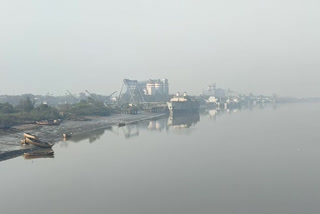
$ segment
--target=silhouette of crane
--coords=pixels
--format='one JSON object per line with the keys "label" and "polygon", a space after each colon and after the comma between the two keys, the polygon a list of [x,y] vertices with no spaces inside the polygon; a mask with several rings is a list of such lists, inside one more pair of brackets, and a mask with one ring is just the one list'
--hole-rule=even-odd
{"label": "silhouette of crane", "polygon": [[66,90],[70,96],[78,100],[78,98],[73,95],[69,90]]}
{"label": "silhouette of crane", "polygon": [[109,95],[105,97],[105,103],[107,103],[111,102],[112,95],[113,95],[118,91],[115,91]]}
{"label": "silhouette of crane", "polygon": [[85,90],[89,95],[91,99],[92,97],[93,101],[100,102],[100,100],[97,96],[92,94],[87,90]]}
{"label": "silhouette of crane", "polygon": [[114,91],[114,92],[107,96],[107,98],[109,98],[117,92],[118,91]]}

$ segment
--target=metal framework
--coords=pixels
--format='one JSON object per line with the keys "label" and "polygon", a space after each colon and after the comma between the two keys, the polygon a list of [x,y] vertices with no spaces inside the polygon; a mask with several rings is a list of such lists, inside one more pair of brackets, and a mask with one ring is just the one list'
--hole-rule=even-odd
{"label": "metal framework", "polygon": [[128,93],[130,97],[130,101],[128,102],[132,103],[137,104],[145,101],[142,91],[137,80],[133,80],[125,79],[124,78],[121,90],[119,94],[119,100],[121,97],[122,93],[124,86],[125,86],[127,90],[126,93]]}

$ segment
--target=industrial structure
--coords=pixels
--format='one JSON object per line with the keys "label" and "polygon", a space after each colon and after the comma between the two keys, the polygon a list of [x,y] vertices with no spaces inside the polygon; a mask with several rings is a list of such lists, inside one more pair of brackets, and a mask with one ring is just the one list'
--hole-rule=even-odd
{"label": "industrial structure", "polygon": [[169,93],[169,88],[168,79],[151,79],[147,81],[140,81],[139,84],[142,89],[143,89],[144,95],[150,95],[148,96],[157,95],[168,95]]}
{"label": "industrial structure", "polygon": [[182,96],[178,92],[174,97],[170,99],[170,102],[167,102],[167,104],[170,114],[185,113],[195,112],[199,112],[200,103],[195,99],[189,96],[188,96],[186,92],[184,92]]}
{"label": "industrial structure", "polygon": [[208,86],[206,90],[203,90],[203,94],[209,96],[215,96],[216,92],[216,84],[214,83],[209,85]]}
{"label": "industrial structure", "polygon": [[119,96],[119,100],[122,98],[124,86],[126,89],[125,94],[128,100],[128,102],[136,104],[143,102],[145,102],[142,89],[141,89],[140,85],[137,80],[134,80],[124,79],[123,82],[120,92]]}
{"label": "industrial structure", "polygon": [[144,102],[155,102],[164,101],[168,98],[169,92],[169,86],[168,79],[151,79],[146,81],[142,81],[125,79],[124,78],[121,90],[119,95],[119,99],[124,100],[127,102],[136,104]]}
{"label": "industrial structure", "polygon": [[207,89],[203,90],[203,95],[211,97],[221,98],[225,98],[229,96],[229,94],[230,90],[226,90],[221,88],[217,88],[215,83],[213,83],[208,85]]}

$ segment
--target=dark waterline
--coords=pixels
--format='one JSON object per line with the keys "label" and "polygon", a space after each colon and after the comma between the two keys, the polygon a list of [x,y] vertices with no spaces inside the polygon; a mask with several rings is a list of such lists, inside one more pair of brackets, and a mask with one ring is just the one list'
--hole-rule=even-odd
{"label": "dark waterline", "polygon": [[320,209],[320,173],[319,169],[320,155],[319,127],[320,111],[320,104],[293,104],[277,106],[266,106],[262,108],[235,110],[218,114],[214,111],[206,112],[186,118],[165,118],[155,121],[148,121],[119,128],[95,132],[88,136],[82,136],[67,142],[61,142],[53,147],[55,158],[32,159],[26,160],[20,157],[0,163],[0,213],[117,213],[121,214],[164,213],[186,214],[203,213],[235,213],[240,214],[283,213],[318,213]]}

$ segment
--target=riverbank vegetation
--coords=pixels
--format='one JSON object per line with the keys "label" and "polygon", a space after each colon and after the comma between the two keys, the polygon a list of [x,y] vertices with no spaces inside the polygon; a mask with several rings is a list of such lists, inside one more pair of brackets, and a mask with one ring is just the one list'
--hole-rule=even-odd
{"label": "riverbank vegetation", "polygon": [[0,104],[0,124],[10,124],[14,125],[15,124],[26,123],[31,121],[50,120],[57,119],[61,118],[59,113],[57,109],[44,104],[42,104],[39,106],[35,107],[34,104],[29,100],[31,99],[27,99],[22,101],[17,106],[13,106],[8,103]]}
{"label": "riverbank vegetation", "polygon": [[43,120],[66,119],[74,119],[86,116],[108,116],[112,112],[112,108],[107,107],[101,102],[96,102],[92,100],[84,101],[74,104],[65,104],[57,107],[53,107],[46,104],[41,104],[37,106],[28,98],[20,101],[18,105],[14,106],[8,103],[0,103],[0,125],[5,126],[24,123],[31,123],[37,121]]}
{"label": "riverbank vegetation", "polygon": [[112,109],[106,106],[101,102],[93,102],[81,100],[79,103],[73,104],[65,104],[60,106],[59,109],[61,113],[65,119],[73,119],[78,117],[89,116],[109,116],[112,111]]}

